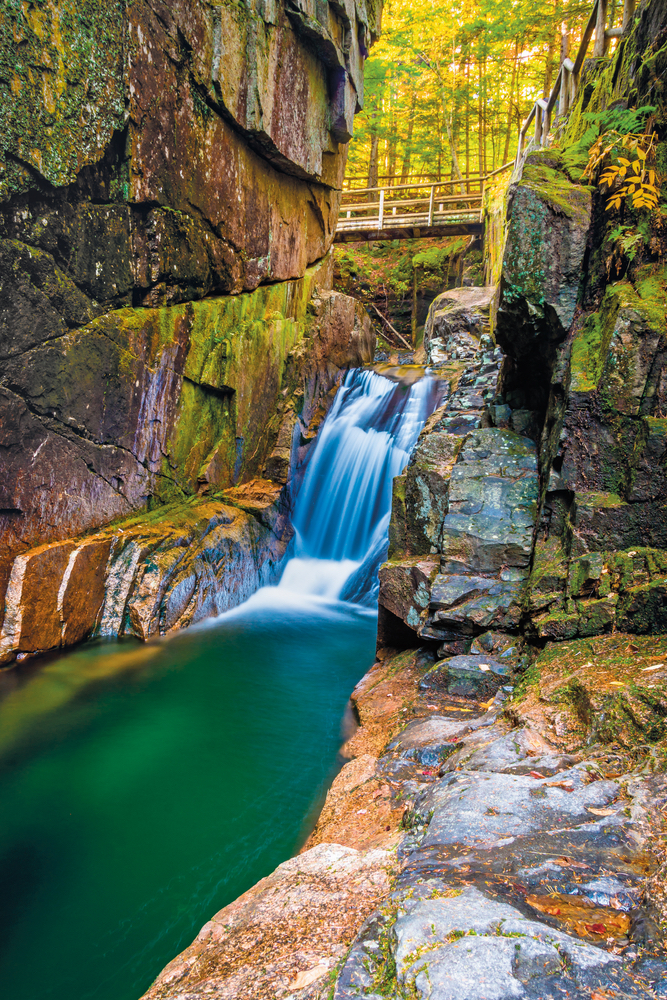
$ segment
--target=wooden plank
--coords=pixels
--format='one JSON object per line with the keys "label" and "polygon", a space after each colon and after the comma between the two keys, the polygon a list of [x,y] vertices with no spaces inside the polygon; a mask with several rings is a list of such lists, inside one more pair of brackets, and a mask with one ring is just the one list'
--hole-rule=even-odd
{"label": "wooden plank", "polygon": [[367,228],[351,231],[345,230],[337,231],[334,237],[334,243],[383,241],[428,238],[462,235],[482,235],[484,231],[484,223],[479,222],[455,223],[430,226],[408,227],[388,227],[382,230],[375,228]]}
{"label": "wooden plank", "polygon": [[510,168],[514,168],[514,160],[513,160],[506,163],[492,171],[486,175],[485,180],[495,176],[504,171]]}
{"label": "wooden plank", "polygon": [[[338,224],[341,231],[358,228],[381,228],[379,215],[374,216],[350,219],[339,216]],[[441,224],[448,219],[466,221],[472,220],[477,214],[474,208],[481,208],[481,204],[467,210],[435,213],[434,224]],[[427,214],[422,212],[405,215],[390,216],[393,228],[419,225],[423,223],[427,224],[428,218]]]}
{"label": "wooden plank", "polygon": [[[476,194],[452,196],[438,196],[433,199],[440,204],[474,203],[480,201],[482,197],[482,191]],[[419,199],[412,199],[384,201],[384,205],[385,211],[390,208],[404,208],[429,204],[430,198],[421,198]],[[345,201],[345,194],[341,203],[341,211],[359,211],[373,209],[377,209],[378,201],[357,203]]]}
{"label": "wooden plank", "polygon": [[[561,66],[553,88],[545,109],[547,113],[547,116],[550,116],[555,105],[556,100],[560,93],[562,84],[562,79],[563,71]],[[549,130],[547,127],[547,135]]]}
{"label": "wooden plank", "polygon": [[593,54],[593,58],[600,58],[605,55],[608,42],[605,36],[605,32],[607,19],[607,0],[597,0],[597,14],[595,28],[595,40]]}
{"label": "wooden plank", "polygon": [[[423,183],[409,183],[393,185],[391,187],[392,192],[402,190],[413,190],[429,188],[433,185],[433,181]],[[383,187],[378,186],[369,188],[349,188],[344,191],[344,194],[353,194],[358,195],[378,192],[382,190],[386,190],[387,186]],[[452,180],[440,181],[435,184],[435,188],[451,187],[465,183],[465,179],[462,181],[456,179]],[[469,175],[471,183],[483,180],[485,175],[481,175],[477,173],[472,173]]]}
{"label": "wooden plank", "polygon": [[590,16],[583,34],[580,46],[575,61],[573,72],[576,77],[578,77],[586,57],[587,50],[596,25],[598,5],[597,0],[593,6]]}

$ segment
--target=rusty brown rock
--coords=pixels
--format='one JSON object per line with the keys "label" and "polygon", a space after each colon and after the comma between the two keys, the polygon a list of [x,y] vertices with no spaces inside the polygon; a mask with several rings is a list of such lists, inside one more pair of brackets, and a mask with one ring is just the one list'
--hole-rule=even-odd
{"label": "rusty brown rock", "polygon": [[270,286],[245,296],[223,297],[164,309],[119,309],[7,360],[3,371],[12,388],[0,386],[0,443],[3,447],[3,479],[0,490],[0,601],[16,555],[36,545],[75,536],[141,509],[152,495],[169,502],[200,492],[216,491],[265,473],[285,483],[293,458],[291,433],[297,420],[308,444],[310,422],[325,413],[344,368],[370,361],[374,341],[367,314],[353,299],[325,290],[331,279],[331,263],[328,258],[298,281]]}
{"label": "rusty brown rock", "polygon": [[105,569],[111,546],[111,538],[87,539],[71,554],[59,593],[61,600],[60,614],[63,625],[61,645],[71,645],[88,637],[96,626],[99,613],[104,599],[105,587]]}
{"label": "rusty brown rock", "polygon": [[299,996],[321,996],[330,981],[329,975],[343,956],[360,926],[389,890],[389,877],[395,863],[394,854],[378,848],[364,852],[335,844],[321,844],[283,864],[206,923],[193,943],[164,969],[142,1000],[162,1000],[210,995],[231,1000],[276,1000],[300,990]]}

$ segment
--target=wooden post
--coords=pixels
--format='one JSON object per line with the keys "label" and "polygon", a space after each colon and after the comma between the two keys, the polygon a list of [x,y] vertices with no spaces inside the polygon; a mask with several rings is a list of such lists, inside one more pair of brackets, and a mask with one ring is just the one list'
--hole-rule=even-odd
{"label": "wooden post", "polygon": [[536,104],[535,111],[535,142],[538,147],[541,147],[542,133],[542,110],[540,106]]}
{"label": "wooden post", "polygon": [[628,30],[633,20],[635,9],[635,0],[624,0],[622,29],[624,33]]}
{"label": "wooden post", "polygon": [[417,321],[417,313],[418,299],[417,295],[418,287],[417,276],[418,268],[413,267],[413,295],[411,321],[412,346],[416,345]]}
{"label": "wooden post", "polygon": [[382,230],[383,226],[384,210],[384,198],[385,192],[384,188],[380,190],[379,208],[378,225],[378,230]]}
{"label": "wooden post", "polygon": [[605,55],[608,43],[608,40],[605,33],[606,31],[608,0],[598,0],[597,5],[597,13],[595,29],[595,41],[593,54],[594,58],[600,58]]}
{"label": "wooden post", "polygon": [[432,185],[430,189],[430,195],[428,215],[428,225],[429,227],[433,225],[433,213],[434,199],[435,185]]}

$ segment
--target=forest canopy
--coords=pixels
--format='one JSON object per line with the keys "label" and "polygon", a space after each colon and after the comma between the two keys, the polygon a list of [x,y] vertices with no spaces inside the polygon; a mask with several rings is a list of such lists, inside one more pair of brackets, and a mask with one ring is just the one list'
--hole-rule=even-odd
{"label": "forest canopy", "polygon": [[[350,144],[348,177],[374,186],[389,176],[403,180],[420,175],[424,180],[456,177],[480,171],[486,174],[515,156],[519,131],[537,97],[549,95],[563,56],[576,53],[592,5],[590,0],[546,0],[453,0],[444,7],[442,0],[388,0],[384,7],[382,35],[366,62],[364,110],[357,117],[354,141]],[[610,22],[622,13],[620,0],[609,8]]]}

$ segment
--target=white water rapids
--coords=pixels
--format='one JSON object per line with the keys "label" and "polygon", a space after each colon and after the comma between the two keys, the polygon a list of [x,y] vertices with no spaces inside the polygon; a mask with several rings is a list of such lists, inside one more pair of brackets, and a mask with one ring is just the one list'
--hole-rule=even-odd
{"label": "white water rapids", "polygon": [[424,423],[437,404],[439,382],[428,377],[409,385],[392,381],[372,371],[356,369],[349,372],[324,423],[309,460],[296,501],[293,519],[295,529],[294,554],[285,567],[278,589],[335,600],[339,599],[372,606],[377,598],[377,569],[386,556],[393,480],[406,466]]}

